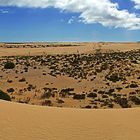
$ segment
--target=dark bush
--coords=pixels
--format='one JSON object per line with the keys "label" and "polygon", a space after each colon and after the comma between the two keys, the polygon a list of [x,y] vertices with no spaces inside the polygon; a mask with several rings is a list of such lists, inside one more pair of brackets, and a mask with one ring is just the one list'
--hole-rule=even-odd
{"label": "dark bush", "polygon": [[104,94],[105,92],[106,91],[101,91],[103,90],[97,92],[100,94]]}
{"label": "dark bush", "polygon": [[138,97],[134,96],[130,96],[129,98],[133,103],[134,101],[135,105],[140,105],[140,99]]}
{"label": "dark bush", "polygon": [[15,68],[15,64],[12,62],[6,62],[4,66],[5,69],[11,69]]}
{"label": "dark bush", "polygon": [[24,78],[22,78],[18,81],[21,82],[25,82],[27,80]]}
{"label": "dark bush", "polygon": [[28,68],[26,67],[24,68],[25,72],[28,72]]}
{"label": "dark bush", "polygon": [[50,98],[52,94],[52,90],[48,88],[45,88],[45,90],[42,96],[41,97],[42,99],[47,98],[49,99]]}
{"label": "dark bush", "polygon": [[75,94],[73,97],[73,99],[80,100],[85,99],[85,94]]}
{"label": "dark bush", "polygon": [[93,107],[89,105],[88,105],[86,106],[85,107],[85,108],[90,109]]}
{"label": "dark bush", "polygon": [[13,81],[8,79],[7,81],[8,83],[12,83]]}
{"label": "dark bush", "polygon": [[112,95],[115,90],[116,89],[111,89],[107,92],[104,93],[108,95],[111,96]]}
{"label": "dark bush", "polygon": [[96,98],[97,96],[97,94],[95,93],[90,93],[86,96],[92,98]]}
{"label": "dark bush", "polygon": [[6,93],[4,93],[4,92],[0,90],[0,99],[4,100],[11,101],[11,100],[10,96]]}
{"label": "dark bush", "polygon": [[60,96],[60,97],[64,98],[68,96],[68,95],[72,95],[73,93],[70,92],[75,90],[73,89],[75,88],[65,88],[67,89],[62,89],[59,94]]}
{"label": "dark bush", "polygon": [[140,79],[140,75],[139,77],[136,79]]}
{"label": "dark bush", "polygon": [[65,102],[63,100],[59,99],[57,101],[59,104],[63,104]]}
{"label": "dark bush", "polygon": [[109,81],[116,82],[122,80],[122,77],[118,77],[120,76],[117,74],[113,74],[109,76],[106,76],[106,77]]}
{"label": "dark bush", "polygon": [[128,103],[128,100],[125,98],[118,97],[114,100],[123,108],[129,108],[130,107]]}
{"label": "dark bush", "polygon": [[109,108],[113,108],[115,106],[113,104],[109,104],[108,106]]}
{"label": "dark bush", "polygon": [[108,98],[108,96],[104,94],[103,93],[102,98]]}
{"label": "dark bush", "polygon": [[42,102],[42,106],[52,106],[52,101],[50,100],[46,100]]}
{"label": "dark bush", "polygon": [[115,88],[119,91],[120,91],[124,88],[120,87]]}
{"label": "dark bush", "polygon": [[138,64],[137,60],[132,60],[131,62],[135,64]]}
{"label": "dark bush", "polygon": [[29,84],[27,88],[28,91],[30,91],[36,88],[36,86],[34,86],[31,84]]}
{"label": "dark bush", "polygon": [[75,88],[65,88],[67,89],[62,89],[61,92],[66,92],[67,93],[75,90],[73,89]]}
{"label": "dark bush", "polygon": [[110,90],[107,92],[112,93],[116,90],[114,89],[108,89]]}
{"label": "dark bush", "polygon": [[139,86],[135,83],[131,83],[133,84],[130,84],[130,88],[137,88]]}
{"label": "dark bush", "polygon": [[10,88],[6,90],[8,91],[6,92],[11,93],[15,91],[13,88]]}

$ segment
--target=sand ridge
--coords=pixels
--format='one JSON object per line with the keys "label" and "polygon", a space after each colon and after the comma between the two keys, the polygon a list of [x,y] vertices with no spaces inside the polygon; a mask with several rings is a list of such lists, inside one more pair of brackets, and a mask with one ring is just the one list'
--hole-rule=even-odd
{"label": "sand ridge", "polygon": [[97,110],[75,109],[53,108],[27,105],[23,104],[12,103],[10,102],[0,101],[1,110],[0,113],[0,139],[3,140],[42,140],[67,140],[65,139],[72,140],[140,140],[140,128],[139,130],[140,122],[140,108],[130,109],[120,109],[111,110],[113,109],[105,110],[101,109]]}

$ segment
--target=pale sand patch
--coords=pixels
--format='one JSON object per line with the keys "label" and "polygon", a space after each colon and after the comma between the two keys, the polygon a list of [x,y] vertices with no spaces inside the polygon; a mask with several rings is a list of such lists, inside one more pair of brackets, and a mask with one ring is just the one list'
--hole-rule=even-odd
{"label": "pale sand patch", "polygon": [[0,101],[0,105],[1,109],[0,114],[0,140],[140,140],[140,108],[130,109],[124,109],[102,110],[90,110],[74,109],[54,108],[35,106],[31,106],[27,105],[8,102]]}

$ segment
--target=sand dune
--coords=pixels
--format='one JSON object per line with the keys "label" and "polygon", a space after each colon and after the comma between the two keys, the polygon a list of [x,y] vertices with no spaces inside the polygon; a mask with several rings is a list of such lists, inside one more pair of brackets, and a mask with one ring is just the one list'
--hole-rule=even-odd
{"label": "sand dune", "polygon": [[124,109],[120,110],[118,109],[110,110],[89,110],[75,109],[53,108],[36,106],[32,106],[21,104],[12,103],[10,102],[0,101],[0,105],[1,109],[0,114],[0,140],[140,140],[140,108],[130,109]]}

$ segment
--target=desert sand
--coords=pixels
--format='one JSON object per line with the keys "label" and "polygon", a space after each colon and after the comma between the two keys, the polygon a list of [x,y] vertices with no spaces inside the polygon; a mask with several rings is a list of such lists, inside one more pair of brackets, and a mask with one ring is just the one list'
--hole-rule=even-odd
{"label": "desert sand", "polygon": [[101,49],[104,51],[112,50],[117,51],[129,51],[135,49],[140,49],[140,43],[131,42],[121,43],[113,43],[115,42],[110,43],[106,42],[107,43],[94,43],[85,42],[81,43],[61,43],[61,45],[60,45],[57,43],[56,43],[52,45],[44,43],[44,44],[37,43],[27,44],[0,44],[0,56],[18,56],[41,55],[48,54],[52,55],[57,54],[66,54],[89,53],[95,52],[96,49]]}
{"label": "desert sand", "polygon": [[0,140],[140,140],[140,60],[140,43],[105,43],[68,43],[64,45],[55,43],[55,44],[38,43],[22,44],[0,44],[0,98],[5,98],[13,102],[9,102],[0,100],[0,105],[1,109],[0,114]]}
{"label": "desert sand", "polygon": [[0,105],[1,109],[0,114],[0,140],[140,140],[140,108],[130,109],[120,109],[111,110],[113,109],[107,110],[97,110],[75,109],[54,108],[35,106],[27,105],[8,102],[0,101]]}

